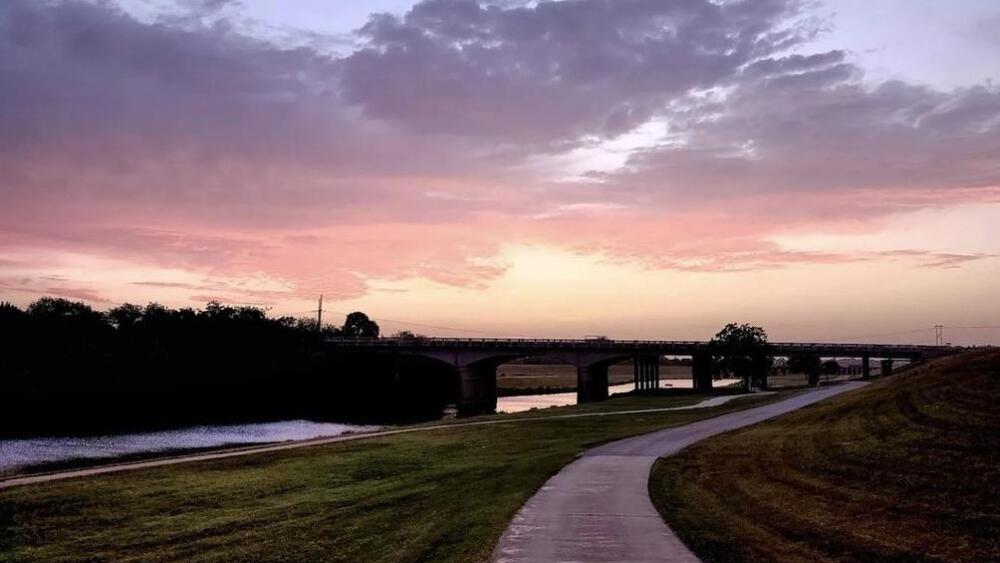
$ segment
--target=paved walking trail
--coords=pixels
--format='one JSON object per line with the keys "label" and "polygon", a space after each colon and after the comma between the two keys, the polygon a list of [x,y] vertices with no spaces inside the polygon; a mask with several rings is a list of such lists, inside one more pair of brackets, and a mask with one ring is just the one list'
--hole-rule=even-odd
{"label": "paved walking trail", "polygon": [[587,561],[696,563],[700,560],[682,543],[663,521],[651,502],[648,493],[648,478],[654,462],[660,457],[671,455],[691,444],[714,435],[760,422],[836,395],[862,387],[864,383],[854,382],[812,391],[778,402],[606,444],[588,451],[549,480],[522,508],[507,528],[494,553],[494,560],[501,563],[526,562],[580,562]]}
{"label": "paved walking trail", "polygon": [[706,408],[718,406],[745,395],[736,394],[713,397],[691,405],[684,406],[583,413],[543,416],[500,418],[459,423],[406,427],[365,433],[349,434],[332,437],[279,443],[275,444],[221,449],[201,453],[181,455],[130,462],[114,463],[85,468],[4,478],[0,478],[0,489],[71,478],[92,476],[138,469],[194,462],[252,455],[270,452],[406,433],[429,431],[462,426],[472,426],[519,423],[528,421],[565,419],[647,413]]}

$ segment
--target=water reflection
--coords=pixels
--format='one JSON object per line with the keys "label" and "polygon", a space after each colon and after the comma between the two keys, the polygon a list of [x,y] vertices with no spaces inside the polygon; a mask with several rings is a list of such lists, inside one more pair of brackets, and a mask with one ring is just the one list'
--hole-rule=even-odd
{"label": "water reflection", "polygon": [[97,459],[171,450],[205,448],[227,445],[254,444],[335,436],[351,432],[372,431],[378,427],[314,422],[301,420],[279,422],[218,426],[203,426],[165,431],[79,438],[43,438],[0,440],[0,473],[10,473],[22,468],[40,464],[80,459]]}
{"label": "water reflection", "polygon": [[[345,433],[371,431],[378,427],[294,420],[290,421],[219,426],[203,426],[165,431],[81,438],[41,438],[10,440],[0,440],[0,474],[9,474],[30,466],[80,459],[99,459],[173,450],[208,448],[229,445],[256,444],[337,436]],[[498,398],[498,411],[508,413],[576,404],[576,392]],[[691,387],[691,378],[662,381],[661,387],[682,389]],[[628,392],[634,389],[633,382],[608,387],[611,394]],[[714,383],[718,387],[737,381],[723,380]]]}
{"label": "water reflection", "polygon": [[[533,409],[540,409],[552,407],[573,405],[577,404],[577,397],[575,392],[535,395],[502,397],[498,399],[497,410],[504,413],[512,413],[521,412]],[[692,389],[692,381],[689,377],[685,379],[660,380],[660,388]],[[634,383],[621,384],[609,386],[609,394],[622,393],[634,390]],[[720,387],[736,382],[738,380],[717,380],[713,385]]]}

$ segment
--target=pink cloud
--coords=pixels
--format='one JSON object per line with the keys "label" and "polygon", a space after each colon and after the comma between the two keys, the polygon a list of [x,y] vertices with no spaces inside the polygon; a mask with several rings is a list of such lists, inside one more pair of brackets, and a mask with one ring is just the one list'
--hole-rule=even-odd
{"label": "pink cloud", "polygon": [[107,304],[113,302],[105,297],[98,292],[88,288],[56,287],[47,287],[40,292],[41,294],[78,300],[101,304]]}
{"label": "pink cloud", "polygon": [[[42,283],[48,253],[73,252],[205,275],[207,284],[135,279],[136,284],[254,302],[273,302],[325,293],[345,298],[364,295],[372,281],[421,278],[459,287],[481,287],[505,273],[499,254],[505,244],[545,245],[661,269],[732,272],[804,264],[907,260],[924,267],[949,268],[993,256],[975,252],[906,250],[891,253],[823,252],[781,247],[768,240],[778,233],[877,233],[889,216],[922,209],[1000,200],[1000,92],[989,84],[946,92],[899,81],[870,85],[840,51],[786,56],[814,30],[802,23],[800,2],[776,0],[733,3],[588,0],[509,5],[427,0],[402,17],[376,16],[359,34],[364,46],[340,59],[305,47],[288,49],[222,25],[207,27],[191,21],[143,25],[109,3],[9,1],[0,6],[0,100],[11,111],[0,112],[0,273],[34,269],[32,291],[56,290],[102,298],[88,289]],[[611,140],[652,118],[665,119],[671,139],[636,151],[621,170],[590,174],[587,181],[552,182],[527,165],[529,157],[560,156],[584,144]],[[37,248],[37,259],[9,258]]]}

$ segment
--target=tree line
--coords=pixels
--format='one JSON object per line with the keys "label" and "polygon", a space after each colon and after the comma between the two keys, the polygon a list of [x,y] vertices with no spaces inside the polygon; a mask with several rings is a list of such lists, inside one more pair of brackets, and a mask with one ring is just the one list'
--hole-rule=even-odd
{"label": "tree line", "polygon": [[48,434],[86,434],[194,424],[294,418],[370,422],[426,417],[442,407],[440,398],[428,396],[440,390],[413,385],[401,387],[391,365],[325,353],[323,339],[330,336],[377,337],[379,325],[361,312],[350,313],[342,325],[317,327],[315,320],[289,317],[269,318],[263,308],[209,303],[202,309],[169,308],[154,302],[144,306],[125,304],[103,312],[79,302],[45,296],[23,310],[9,303],[0,303],[0,378],[4,408],[0,409],[0,436],[24,436]]}

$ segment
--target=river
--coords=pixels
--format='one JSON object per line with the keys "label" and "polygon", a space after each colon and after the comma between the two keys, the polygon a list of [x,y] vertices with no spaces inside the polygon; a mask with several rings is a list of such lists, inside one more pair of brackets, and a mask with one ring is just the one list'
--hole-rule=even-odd
{"label": "river", "polygon": [[20,469],[37,465],[75,460],[88,460],[178,450],[208,448],[230,445],[245,445],[308,439],[375,430],[377,427],[293,420],[289,421],[218,426],[199,426],[172,430],[89,437],[49,437],[25,439],[0,440],[0,475],[16,472]]}
{"label": "river", "polygon": [[[378,427],[294,420],[289,421],[217,426],[200,426],[163,431],[89,437],[52,437],[0,440],[0,475],[11,474],[28,467],[74,460],[91,460],[152,453],[236,445],[245,445],[308,439],[374,430]],[[508,413],[576,404],[576,392],[564,393],[503,397],[498,400],[498,411]],[[662,387],[690,388],[692,382],[689,378],[680,380],[662,380]],[[632,391],[635,387],[632,383],[610,386],[610,394]]]}
{"label": "river", "polygon": [[[575,405],[577,400],[576,391],[572,392],[538,395],[511,396],[498,398],[497,412],[506,413],[513,413],[558,406],[564,406]],[[660,381],[660,388],[687,389],[692,389],[692,380],[689,375],[686,379],[665,379]],[[609,394],[630,392],[634,390],[634,383],[629,383],[609,386]],[[715,380],[714,387],[721,387],[732,384],[739,380]]]}

